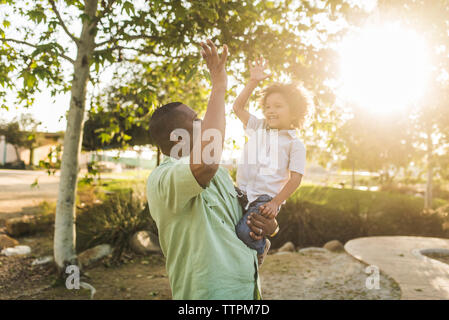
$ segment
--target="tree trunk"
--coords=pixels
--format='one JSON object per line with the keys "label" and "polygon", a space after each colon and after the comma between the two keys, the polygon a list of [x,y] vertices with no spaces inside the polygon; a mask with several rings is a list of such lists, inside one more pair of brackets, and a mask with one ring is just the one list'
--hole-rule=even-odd
{"label": "tree trunk", "polygon": [[30,147],[29,164],[32,168],[33,165],[34,155],[34,147]]}
{"label": "tree trunk", "polygon": [[356,188],[355,187],[355,160],[353,160],[352,163],[352,189]]}
{"label": "tree trunk", "polygon": [[424,203],[424,209],[430,209],[432,206],[432,185],[433,165],[433,157],[432,155],[433,151],[433,147],[431,137],[431,133],[432,129],[431,125],[428,125],[427,128],[427,179],[425,196]]}
{"label": "tree trunk", "polygon": [[[67,119],[67,126],[64,138],[64,146],[62,158],[60,179],[55,221],[54,244],[54,259],[60,276],[65,275],[65,270],[68,265],[77,264],[76,249],[75,208],[75,197],[76,193],[79,155],[81,146],[84,113],[85,109],[86,91],[87,82],[89,78],[90,61],[95,47],[95,26],[90,23],[90,19],[85,19],[83,23],[80,39],[77,50],[77,56],[74,65],[74,73],[72,83],[71,92],[70,107]],[[97,10],[98,0],[89,0],[85,2],[85,14],[93,19]]]}
{"label": "tree trunk", "polygon": [[16,155],[17,161],[20,161],[21,160],[19,150],[18,152],[18,147],[16,146],[14,146],[15,151]]}

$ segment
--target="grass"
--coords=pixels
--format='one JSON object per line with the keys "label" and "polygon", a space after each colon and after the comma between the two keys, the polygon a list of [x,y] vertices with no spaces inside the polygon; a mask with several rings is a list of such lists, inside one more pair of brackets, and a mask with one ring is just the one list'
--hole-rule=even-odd
{"label": "grass", "polygon": [[32,207],[28,207],[24,209],[23,213],[27,214],[28,215],[35,215],[43,217],[47,217],[50,215],[54,214],[56,210],[56,202],[48,201],[44,200],[37,205]]}
{"label": "grass", "polygon": [[113,180],[105,181],[101,183],[100,189],[108,192],[112,192],[127,189],[132,189],[142,191],[144,191],[146,181],[143,179],[115,179]]}
{"label": "grass", "polygon": [[118,173],[112,172],[114,173],[101,173],[101,177],[103,180],[103,177],[107,179],[116,179],[120,180],[125,179],[146,179],[150,173],[151,173],[152,169],[143,169],[139,170],[126,170],[122,172]]}
{"label": "grass", "polygon": [[[370,212],[379,210],[385,203],[406,204],[411,207],[423,209],[424,205],[424,199],[422,198],[404,194],[387,192],[373,191],[367,191],[348,189],[342,189],[330,187],[325,187],[308,184],[304,184],[292,196],[290,201],[307,201],[315,204],[334,207],[335,209],[344,210],[351,210],[357,202],[359,206],[359,209],[363,212]],[[444,205],[448,203],[448,201],[438,198],[433,200],[433,209]]]}
{"label": "grass", "polygon": [[132,189],[137,191],[144,192],[146,187],[146,179],[138,178],[132,179],[103,179],[97,183],[88,184],[81,180],[78,184],[78,192],[81,193],[92,192],[94,189],[96,193],[107,193],[119,191],[121,190]]}

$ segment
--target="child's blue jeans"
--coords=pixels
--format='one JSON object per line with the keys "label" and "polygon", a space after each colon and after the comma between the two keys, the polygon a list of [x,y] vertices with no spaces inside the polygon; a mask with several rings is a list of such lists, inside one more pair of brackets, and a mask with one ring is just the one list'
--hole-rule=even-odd
{"label": "child's blue jeans", "polygon": [[[272,200],[271,196],[265,194],[260,196],[255,200],[251,202],[248,208],[236,226],[236,231],[238,238],[246,244],[250,248],[256,250],[259,255],[263,254],[266,243],[265,237],[260,240],[255,240],[250,237],[251,230],[247,224],[248,217],[251,212],[259,213],[259,207],[264,204]],[[244,198],[246,199],[240,202],[244,210],[246,206],[244,201],[248,202],[245,195],[238,189],[236,188],[240,198]]]}

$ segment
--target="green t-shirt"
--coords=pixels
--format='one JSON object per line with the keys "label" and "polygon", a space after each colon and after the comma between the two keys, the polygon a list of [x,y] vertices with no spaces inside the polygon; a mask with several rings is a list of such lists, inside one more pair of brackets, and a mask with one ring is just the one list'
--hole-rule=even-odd
{"label": "green t-shirt", "polygon": [[198,183],[191,172],[187,157],[178,160],[170,157],[165,157],[163,161],[150,175],[147,182],[147,196],[150,212],[158,227],[161,249],[166,258],[166,267],[174,299],[254,299],[260,291],[257,269],[257,252],[247,247],[236,235],[235,227],[242,216],[242,210],[237,199],[237,195],[228,171],[221,166],[208,185],[204,190]]}

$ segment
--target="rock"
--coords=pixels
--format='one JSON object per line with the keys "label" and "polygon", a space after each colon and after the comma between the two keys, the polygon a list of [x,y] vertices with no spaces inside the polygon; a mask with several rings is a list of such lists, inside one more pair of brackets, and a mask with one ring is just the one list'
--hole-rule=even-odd
{"label": "rock", "polygon": [[33,216],[26,216],[28,215],[21,217],[13,218],[6,220],[5,225],[7,233],[12,236],[17,236],[25,234],[30,233],[32,229],[34,229],[35,220]]}
{"label": "rock", "polygon": [[442,227],[444,231],[449,230],[449,222],[444,222],[446,223],[443,223]]}
{"label": "rock", "polygon": [[31,264],[32,266],[37,265],[47,264],[48,263],[53,262],[53,257],[51,256],[46,256],[44,257],[38,258],[34,260]]}
{"label": "rock", "polygon": [[287,242],[276,251],[278,252],[293,252],[295,251],[295,247],[293,243],[289,241],[290,242]]}
{"label": "rock", "polygon": [[5,225],[6,221],[5,219],[0,219],[0,234],[6,234],[6,229]]}
{"label": "rock", "polygon": [[344,247],[340,241],[336,240],[333,240],[328,242],[322,247],[332,252],[342,252],[344,251]]}
{"label": "rock", "polygon": [[112,253],[112,247],[108,244],[102,244],[100,245],[99,245],[84,251],[78,255],[78,261],[81,267],[84,268],[90,266],[91,266],[96,262]]}
{"label": "rock", "polygon": [[292,252],[282,251],[284,252],[277,252],[273,254],[275,255],[281,255],[292,254]]}
{"label": "rock", "polygon": [[16,240],[4,234],[0,234],[0,250],[4,249],[5,248],[14,247],[20,244],[19,243],[17,240]]}
{"label": "rock", "polygon": [[327,253],[328,251],[328,250],[323,248],[317,247],[306,247],[308,248],[303,248],[299,250],[298,249],[298,253],[306,254],[323,253]]}
{"label": "rock", "polygon": [[54,222],[54,217],[49,216],[44,218],[45,217],[39,217],[26,215],[21,217],[13,218],[6,220],[5,225],[7,233],[12,236],[19,236],[27,234],[31,234],[44,231],[50,230]]}
{"label": "rock", "polygon": [[153,233],[149,231],[138,231],[131,237],[130,242],[130,246],[135,253],[143,254],[156,253],[160,253],[161,251],[159,244],[158,237]]}
{"label": "rock", "polygon": [[18,245],[20,246],[16,246],[13,248],[7,248],[2,250],[1,253],[2,254],[6,256],[23,255],[28,254],[31,252],[31,248],[28,246],[22,246]]}

